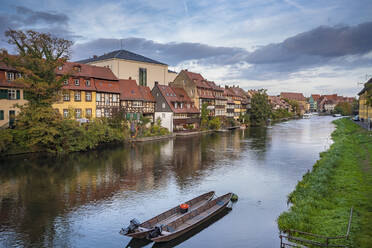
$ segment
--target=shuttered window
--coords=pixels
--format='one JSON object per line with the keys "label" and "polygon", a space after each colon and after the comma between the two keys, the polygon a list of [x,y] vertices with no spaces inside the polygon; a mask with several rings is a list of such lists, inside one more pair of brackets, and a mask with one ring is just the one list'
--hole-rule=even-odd
{"label": "shuttered window", "polygon": [[0,89],[0,99],[8,99],[8,90],[6,89]]}
{"label": "shuttered window", "polygon": [[20,90],[18,90],[17,89],[16,94],[17,99],[20,99]]}
{"label": "shuttered window", "polygon": [[0,110],[0,120],[4,120],[4,111],[2,110]]}

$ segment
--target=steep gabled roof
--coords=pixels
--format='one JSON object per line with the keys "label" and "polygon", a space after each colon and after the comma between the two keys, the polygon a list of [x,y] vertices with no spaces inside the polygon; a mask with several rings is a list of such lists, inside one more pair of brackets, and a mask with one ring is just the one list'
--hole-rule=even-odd
{"label": "steep gabled roof", "polygon": [[280,95],[281,98],[285,98],[289,100],[304,101],[306,101],[306,99],[303,95],[302,93],[286,92],[282,92]]}
{"label": "steep gabled roof", "polygon": [[321,96],[318,94],[312,94],[311,97],[312,97],[314,101],[318,101]]}
{"label": "steep gabled roof", "polygon": [[372,85],[372,78],[371,78],[364,84],[364,88],[358,93],[358,95],[362,95],[365,91],[367,91],[368,86]]}
{"label": "steep gabled roof", "polygon": [[160,62],[141,55],[122,49],[123,50],[118,50],[96,57],[88,59],[77,61],[80,63],[89,63],[97,61],[100,61],[108,59],[113,59],[113,58],[126,60],[142,62],[154,64],[167,65],[165,64]]}
{"label": "steep gabled roof", "polygon": [[138,86],[139,90],[141,93],[144,101],[153,102],[155,102],[156,101],[152,94],[151,95],[151,91],[149,87],[147,86]]}
{"label": "steep gabled roof", "polygon": [[198,87],[210,89],[211,88],[205,81],[205,80],[201,74],[199,73],[192,72],[187,70],[183,70],[184,73],[188,76],[191,81],[195,82],[196,86]]}
{"label": "steep gabled roof", "polygon": [[95,82],[95,84],[97,92],[117,93],[119,94],[120,93],[120,89],[119,82],[117,81],[109,81],[111,82],[105,81],[97,81],[99,82]]}
{"label": "steep gabled roof", "polygon": [[[161,93],[174,113],[186,113],[184,114],[191,113],[199,113],[199,110],[194,106],[193,105],[191,100],[184,89],[182,88],[169,86],[161,85],[157,85],[158,88]],[[183,108],[175,108],[173,104],[175,102],[183,103]],[[190,108],[186,108],[188,104],[190,104]]]}

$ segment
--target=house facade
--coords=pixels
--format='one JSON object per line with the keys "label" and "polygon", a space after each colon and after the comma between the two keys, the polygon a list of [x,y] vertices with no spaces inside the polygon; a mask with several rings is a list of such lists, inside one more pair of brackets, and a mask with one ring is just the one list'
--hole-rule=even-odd
{"label": "house facade", "polygon": [[310,105],[305,98],[302,93],[287,92],[283,92],[279,95],[282,99],[286,99],[299,102],[298,103],[300,108],[300,113],[298,114],[302,115],[305,113],[309,112],[310,108]]}
{"label": "house facade", "polygon": [[64,80],[59,100],[51,106],[58,110],[65,118],[70,117],[77,119],[90,119],[98,117],[112,117],[113,109],[118,108],[120,103],[120,94],[118,80],[112,72],[107,68],[100,67],[70,62],[66,62],[64,65],[56,69],[57,76],[69,75],[68,79]]}
{"label": "house facade", "polygon": [[268,96],[268,99],[272,109],[275,110],[284,109],[288,111],[289,113],[291,110],[291,105],[284,100],[278,96]]}
{"label": "house facade", "polygon": [[313,112],[319,111],[318,110],[318,101],[320,97],[320,95],[318,94],[313,94],[309,97],[310,111]]}
{"label": "house facade", "polygon": [[185,130],[190,126],[193,128],[198,128],[200,121],[199,114],[200,114],[199,110],[195,107],[194,103],[183,88],[156,84],[151,92],[156,101],[155,106],[155,120],[160,119],[161,121],[161,125],[166,128],[171,132]]}
{"label": "house facade", "polygon": [[372,107],[367,104],[368,91],[371,91],[372,89],[372,77],[369,81],[364,84],[364,88],[358,93],[359,97],[359,117],[361,121],[367,122],[372,120]]}
{"label": "house facade", "polygon": [[15,122],[15,118],[19,113],[20,110],[15,105],[23,105],[28,102],[24,97],[24,88],[22,84],[16,82],[16,79],[21,76],[16,70],[8,66],[1,62],[0,63],[0,127],[13,127]]}
{"label": "house facade", "polygon": [[147,86],[151,89],[153,88],[156,82],[160,84],[166,85],[174,80],[177,74],[177,73],[168,69],[168,65],[160,62],[135,53],[125,50],[118,50],[99,56],[93,56],[93,58],[82,60],[78,62],[81,63],[94,65],[111,69],[115,76],[120,79],[128,79],[130,78],[136,81],[139,85],[143,86]]}
{"label": "house facade", "polygon": [[238,98],[232,89],[227,86],[225,86],[224,92],[224,96],[227,98],[226,115],[229,119],[230,118],[238,119],[240,115],[240,101],[237,101],[237,97]]}
{"label": "house facade", "polygon": [[127,120],[132,121],[139,121],[140,117],[142,116],[150,119],[151,122],[154,122],[155,103],[155,99],[152,95],[149,87],[143,86],[138,86],[135,80],[131,79],[126,80],[119,80],[120,94],[120,105],[123,110]]}

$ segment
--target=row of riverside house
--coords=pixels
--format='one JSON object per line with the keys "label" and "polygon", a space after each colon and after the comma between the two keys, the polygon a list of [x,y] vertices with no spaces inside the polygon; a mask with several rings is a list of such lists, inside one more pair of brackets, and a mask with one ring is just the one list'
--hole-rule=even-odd
{"label": "row of riverside house", "polygon": [[[153,122],[160,118],[163,127],[168,128],[171,132],[191,128],[198,128],[200,123],[200,113],[203,105],[207,106],[208,112],[211,117],[217,116],[237,120],[246,114],[251,109],[251,98],[256,92],[252,90],[246,91],[238,86],[230,86],[221,87],[214,82],[206,79],[199,73],[183,70],[179,73],[169,70],[167,64],[124,50],[119,50],[76,62],[68,62],[56,69],[57,76],[70,75],[68,79],[64,81],[59,101],[53,104],[53,108],[57,109],[64,117],[73,117],[82,122],[101,117],[110,117],[116,113],[124,114],[126,119],[130,121],[138,121],[142,116],[147,117]],[[23,104],[28,101],[24,99],[22,86],[13,81],[21,74],[4,64],[0,64],[0,127],[13,126],[16,114],[20,111],[13,104]],[[301,115],[311,111],[332,111],[337,103],[341,101],[350,101],[354,98],[345,98],[337,95],[311,96],[308,101],[301,93],[284,92],[277,96],[270,96],[269,100],[273,109],[284,109],[292,111],[287,101],[292,100],[299,102]]]}

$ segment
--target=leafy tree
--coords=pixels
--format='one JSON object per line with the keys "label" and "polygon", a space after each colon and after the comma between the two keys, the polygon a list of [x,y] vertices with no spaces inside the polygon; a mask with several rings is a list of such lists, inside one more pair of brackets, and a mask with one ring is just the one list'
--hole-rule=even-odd
{"label": "leafy tree", "polygon": [[8,43],[15,46],[18,53],[17,56],[9,55],[5,50],[1,52],[0,56],[2,61],[11,66],[21,73],[22,77],[16,80],[25,85],[25,92],[30,106],[38,105],[49,106],[55,101],[64,79],[69,76],[57,78],[55,71],[57,67],[63,65],[70,55],[70,49],[72,42],[67,40],[51,36],[50,34],[40,33],[35,31],[29,30],[25,32],[10,29],[4,33],[9,38]]}
{"label": "leafy tree", "polygon": [[213,130],[217,130],[221,128],[221,121],[219,117],[215,117],[211,120],[210,120],[208,125],[209,129]]}
{"label": "leafy tree", "polygon": [[254,125],[264,125],[271,115],[271,106],[269,102],[267,94],[265,89],[260,89],[257,93],[253,95],[251,102],[251,112],[250,116],[251,122]]}
{"label": "leafy tree", "polygon": [[351,115],[352,113],[352,105],[349,103],[345,102],[342,102],[338,103],[335,107],[335,112],[343,115],[344,116]]}

